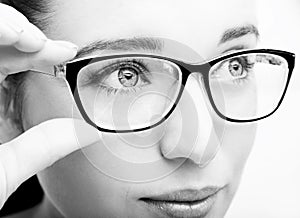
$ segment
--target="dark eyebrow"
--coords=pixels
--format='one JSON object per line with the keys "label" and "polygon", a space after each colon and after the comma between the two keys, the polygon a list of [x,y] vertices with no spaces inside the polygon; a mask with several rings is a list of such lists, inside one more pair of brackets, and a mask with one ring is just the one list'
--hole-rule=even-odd
{"label": "dark eyebrow", "polygon": [[225,43],[234,39],[236,39],[242,37],[246,35],[253,34],[257,37],[255,38],[259,38],[259,32],[256,26],[252,25],[248,25],[239,27],[231,28],[225,31],[221,37],[219,44],[219,45]]}
{"label": "dark eyebrow", "polygon": [[79,50],[75,58],[76,59],[94,52],[103,50],[124,51],[149,50],[147,51],[162,51],[163,47],[163,41],[157,38],[143,37],[136,37],[127,39],[105,40],[99,40],[85,46]]}
{"label": "dark eyebrow", "polygon": [[[93,53],[99,51],[107,50],[118,51],[127,51],[146,50],[152,52],[158,51],[162,51],[164,44],[163,40],[158,38],[144,37],[136,37],[132,38],[124,38],[112,40],[98,40],[91,43],[81,48],[74,59],[77,59],[82,57]],[[234,39],[236,39],[249,34],[254,34],[258,39],[259,35],[257,28],[253,25],[247,25],[245,26],[237,27],[226,30],[222,35],[220,40],[219,45]]]}

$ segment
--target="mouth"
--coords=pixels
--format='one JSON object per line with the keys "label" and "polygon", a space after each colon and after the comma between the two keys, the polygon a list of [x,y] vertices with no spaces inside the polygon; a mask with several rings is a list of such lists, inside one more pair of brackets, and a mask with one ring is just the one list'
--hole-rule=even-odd
{"label": "mouth", "polygon": [[195,217],[200,218],[204,218],[208,214],[215,202],[218,194],[223,188],[218,187],[214,186],[209,186],[199,190],[193,189],[189,189],[181,190],[165,194],[154,196],[145,197],[138,199],[146,203],[147,207],[155,213],[169,217],[180,217],[193,218]]}

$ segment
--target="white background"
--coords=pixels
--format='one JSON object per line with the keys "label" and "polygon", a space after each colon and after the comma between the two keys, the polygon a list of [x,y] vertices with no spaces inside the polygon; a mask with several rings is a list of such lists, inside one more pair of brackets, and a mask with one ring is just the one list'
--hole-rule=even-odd
{"label": "white background", "polygon": [[281,49],[294,52],[297,56],[296,65],[287,94],[279,110],[271,117],[259,123],[259,126],[255,144],[246,166],[241,184],[233,203],[225,218],[253,218],[257,217],[268,218],[300,218],[300,110],[300,5],[300,0],[258,0],[259,22],[259,29],[261,33],[261,42],[260,47]]}

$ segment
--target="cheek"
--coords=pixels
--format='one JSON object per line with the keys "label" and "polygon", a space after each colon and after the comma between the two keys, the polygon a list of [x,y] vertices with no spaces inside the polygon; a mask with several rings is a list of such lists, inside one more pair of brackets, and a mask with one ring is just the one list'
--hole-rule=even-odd
{"label": "cheek", "polygon": [[[112,205],[117,205],[125,210],[125,207],[120,206],[125,203],[126,190],[126,186],[120,184],[116,181],[112,180],[104,175],[91,165],[81,151],[78,151],[57,162],[51,167],[43,171],[38,174],[39,180],[47,196],[69,217],[85,217],[86,214],[94,214],[95,218],[100,212],[109,211],[115,211]],[[71,95],[65,82],[52,77],[35,73],[29,73],[26,85],[26,97],[23,106],[23,121],[24,129],[27,130],[32,127],[50,119],[59,118],[82,118],[74,105],[75,104]],[[120,214],[115,217],[121,217]],[[107,187],[104,189],[100,187]]]}
{"label": "cheek", "polygon": [[26,85],[26,94],[24,99],[22,112],[23,122],[24,129],[26,130],[45,121],[56,118],[81,118],[80,114],[77,110],[71,94],[68,89],[66,82],[64,80],[55,78],[51,76],[30,72],[27,78]]}
{"label": "cheek", "polygon": [[[23,122],[25,130],[47,120],[55,118],[77,118],[82,119],[80,113],[77,108],[65,81],[49,76],[36,73],[30,73],[26,83],[26,95],[23,106]],[[256,128],[256,124],[249,124],[235,125],[231,124],[226,126],[221,148],[224,155],[228,156],[229,160],[237,164],[239,162],[245,162],[251,150],[255,138]],[[121,143],[112,143],[116,145]]]}
{"label": "cheek", "polygon": [[80,152],[76,152],[58,162],[51,167],[43,171],[38,174],[39,180],[47,196],[58,208],[67,217],[84,217],[88,214],[89,217],[98,217],[100,213],[105,217],[122,217],[122,212],[127,215],[126,208],[126,194],[128,190],[127,186],[106,176],[90,164],[85,156]]}
{"label": "cheek", "polygon": [[231,125],[226,131],[223,140],[222,146],[220,151],[226,160],[230,165],[235,175],[237,175],[241,173],[247,160],[253,146],[255,139],[256,132],[257,128],[257,124],[252,124]]}
{"label": "cheek", "polygon": [[[107,216],[121,217],[125,214],[130,214],[125,207],[132,202],[126,199],[126,195],[129,190],[129,186],[123,183],[106,176],[91,164],[82,151],[78,151],[58,162],[51,167],[39,173],[39,179],[47,195],[59,208],[63,212],[70,217],[80,216],[83,217],[87,214],[96,215],[106,213]],[[72,96],[69,92],[65,82],[52,77],[31,73],[27,83],[27,90],[23,110],[23,121],[25,130],[42,122],[50,119],[71,117],[81,118],[81,117],[74,104]],[[238,179],[241,174],[252,147],[255,138],[256,128],[256,124],[231,125],[230,123],[226,128],[221,147],[211,166],[210,170],[205,177],[215,178],[215,172],[219,170],[223,175],[235,175],[234,177],[228,178],[233,185],[238,184]],[[106,165],[111,168],[113,162],[99,152],[99,155],[95,155],[95,159],[104,161],[102,166]],[[120,146],[122,143],[113,140],[108,144],[118,144],[116,150],[120,151]],[[128,150],[126,150],[125,156],[132,156]],[[228,166],[228,171],[224,172],[224,165]],[[153,150],[153,157],[158,153]],[[112,215],[111,213],[122,213]]]}

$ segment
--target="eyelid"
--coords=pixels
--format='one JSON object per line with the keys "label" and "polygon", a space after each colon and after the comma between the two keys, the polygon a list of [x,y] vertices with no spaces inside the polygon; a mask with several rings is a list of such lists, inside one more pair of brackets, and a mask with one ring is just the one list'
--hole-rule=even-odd
{"label": "eyelid", "polygon": [[[144,69],[142,70],[147,70],[147,68],[146,63],[145,63],[141,60],[133,58],[131,58],[126,59],[122,59],[113,61],[112,59],[111,63],[105,64],[107,65],[103,67],[103,71],[104,70],[108,68],[116,66],[116,67],[120,67],[120,66],[128,64],[129,65],[135,66],[136,65],[140,65],[137,67],[140,67]],[[140,66],[141,65],[143,66]]]}
{"label": "eyelid", "polygon": [[225,65],[223,64],[225,64],[231,60],[232,59],[225,59],[227,60],[223,60],[221,63],[220,62],[215,70],[214,68],[212,72],[216,72],[217,71]]}
{"label": "eyelid", "polygon": [[210,72],[212,72],[212,74],[217,71],[221,68],[222,68],[225,63],[229,61],[227,60],[226,60],[222,61],[222,62],[218,64],[217,68],[213,69],[214,70]]}
{"label": "eyelid", "polygon": [[[149,68],[148,68],[146,63],[144,63],[144,61],[137,59],[133,58],[131,59],[122,59],[109,63],[105,66],[103,68],[102,72],[104,72],[104,74],[107,69],[111,69],[115,70],[122,66],[127,66],[125,65],[132,66],[139,68],[142,72],[141,76],[144,76],[144,74],[149,72]],[[109,74],[105,75],[108,76]]]}
{"label": "eyelid", "polygon": [[[138,67],[143,71],[140,76],[143,77],[141,78],[147,82],[151,82],[149,80],[144,74],[147,74],[149,71],[145,63],[141,60],[136,59],[132,58],[133,59],[127,59],[113,60],[106,64],[101,70],[102,71],[97,70],[95,66],[94,67],[91,71],[89,77],[85,83],[85,85],[90,84],[94,84],[92,83],[96,80],[101,81],[106,79],[107,77],[121,66],[124,65],[125,67],[127,63],[130,67],[130,64],[139,65]],[[139,66],[142,65],[144,66]],[[109,71],[111,72],[106,72]]]}
{"label": "eyelid", "polygon": [[[254,48],[249,48],[248,46],[242,45],[238,45],[231,47],[221,52],[221,54],[211,60],[217,59],[223,56],[233,53],[238,52],[244,50],[251,50]],[[218,67],[218,68],[213,71],[220,69],[219,68],[223,66],[223,64],[229,60],[230,59],[225,59],[227,60],[223,60],[219,66]]]}

